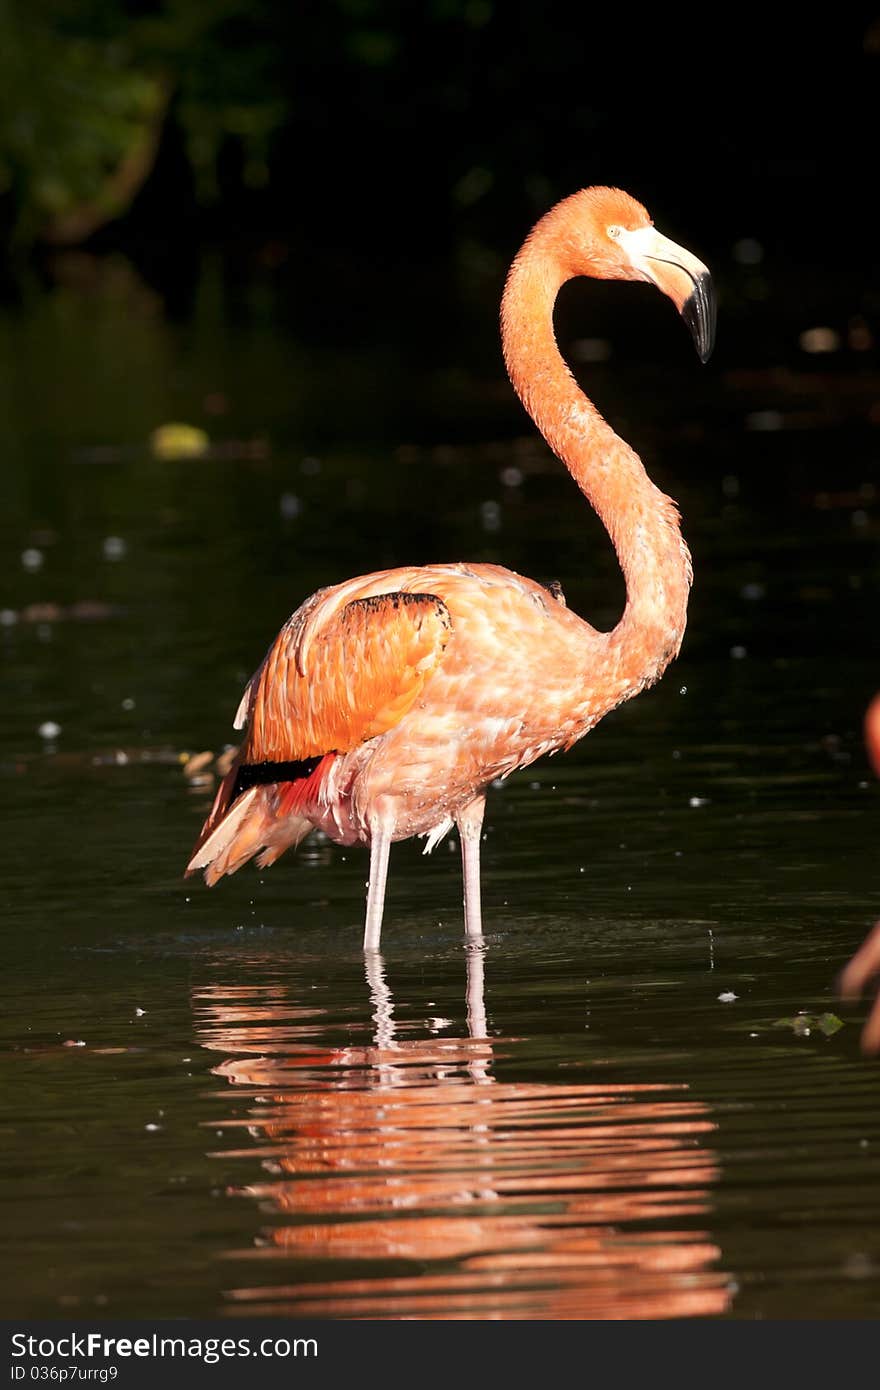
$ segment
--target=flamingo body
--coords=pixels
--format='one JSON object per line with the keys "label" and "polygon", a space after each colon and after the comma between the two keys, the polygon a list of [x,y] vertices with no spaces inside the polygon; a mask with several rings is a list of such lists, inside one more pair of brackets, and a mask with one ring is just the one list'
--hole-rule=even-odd
{"label": "flamingo body", "polygon": [[572,379],[554,343],[551,309],[559,288],[572,274],[654,280],[688,317],[695,292],[702,296],[695,321],[702,355],[712,337],[705,266],[655,232],[642,206],[617,190],[590,189],[565,200],[539,223],[512,266],[501,310],[505,357],[513,384],[549,442],[608,527],[627,580],[627,609],[613,633],[599,632],[568,609],[559,592],[493,564],[446,564],[399,568],[363,576],[315,593],[287,621],[244,693],[235,726],[248,728],[237,762],[221,786],[189,864],[212,884],[254,856],[265,866],[317,827],[339,844],[369,843],[371,858],[365,948],[378,947],[389,847],[393,841],[423,835],[428,850],[456,823],[462,840],[467,934],[480,936],[479,844],[486,789],[491,782],[577,741],[611,709],[657,679],[681,647],[691,571],[674,504],[652,485],[636,455],[609,427]]}
{"label": "flamingo body", "polygon": [[[249,725],[239,759],[217,799],[223,808],[241,766],[320,759],[319,769],[303,768],[286,799],[315,825],[340,844],[369,843],[374,809],[381,802],[392,840],[445,834],[457,813],[491,782],[575,742],[606,713],[648,679],[632,652],[608,650],[596,631],[566,607],[561,595],[499,566],[458,564],[396,569],[361,577],[314,595],[288,620],[244,694],[238,717]],[[211,878],[232,871],[213,861]]]}

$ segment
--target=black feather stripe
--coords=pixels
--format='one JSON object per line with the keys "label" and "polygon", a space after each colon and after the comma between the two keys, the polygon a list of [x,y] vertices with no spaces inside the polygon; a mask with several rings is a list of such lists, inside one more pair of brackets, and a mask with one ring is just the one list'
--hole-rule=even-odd
{"label": "black feather stripe", "polygon": [[309,777],[321,760],[321,755],[307,759],[295,761],[265,761],[251,764],[243,763],[238,767],[231,798],[233,801],[253,786],[299,781]]}

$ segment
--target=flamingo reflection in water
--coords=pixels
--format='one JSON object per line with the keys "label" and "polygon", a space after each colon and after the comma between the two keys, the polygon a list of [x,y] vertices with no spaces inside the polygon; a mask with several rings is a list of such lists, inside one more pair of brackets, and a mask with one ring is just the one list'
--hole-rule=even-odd
{"label": "flamingo reflection in water", "polygon": [[[467,1037],[440,1036],[443,1019],[413,1025],[399,1022],[379,953],[367,955],[365,966],[373,1007],[373,1040],[366,1045],[321,1046],[329,1027],[320,1010],[294,1007],[283,984],[217,985],[196,992],[200,1044],[227,1056],[214,1070],[249,1102],[246,1116],[211,1123],[246,1130],[254,1143],[218,1154],[224,1161],[261,1159],[266,1179],[229,1190],[283,1219],[264,1228],[253,1250],[228,1252],[271,1276],[228,1291],[231,1308],[244,1314],[409,1319],[637,1319],[720,1314],[730,1302],[730,1280],[715,1267],[720,1252],[693,1218],[705,1218],[718,1164],[705,1139],[715,1128],[703,1104],[687,1097],[685,1085],[556,1084],[507,1081],[494,1075],[514,1041],[489,1037],[483,993],[484,949],[468,948]],[[296,1270],[292,1281],[284,1282],[287,1262]],[[346,1265],[336,1278],[330,1261]]]}

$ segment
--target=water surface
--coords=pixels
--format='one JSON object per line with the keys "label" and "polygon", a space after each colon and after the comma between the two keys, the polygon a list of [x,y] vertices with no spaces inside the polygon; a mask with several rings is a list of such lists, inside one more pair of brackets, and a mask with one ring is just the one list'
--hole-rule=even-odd
{"label": "water surface", "polygon": [[[878,536],[873,379],[860,360],[780,377],[734,351],[702,375],[659,312],[645,346],[626,337],[648,300],[628,303],[609,363],[588,371],[599,401],[681,504],[697,577],[684,653],[659,686],[610,717],[569,756],[539,763],[490,796],[483,853],[487,949],[469,956],[461,940],[459,858],[451,841],[425,860],[418,844],[394,847],[382,957],[366,965],[359,950],[366,854],[312,841],[264,874],[249,867],[211,893],[180,875],[213,789],[183,777],[181,753],[223,749],[243,684],[287,613],[317,585],[389,564],[458,558],[493,560],[564,586],[569,603],[601,626],[615,622],[623,592],[611,551],[568,479],[533,439],[503,385],[489,327],[468,338],[471,308],[453,307],[438,339],[415,351],[422,305],[399,310],[385,342],[317,343],[273,315],[260,287],[232,309],[209,266],[192,321],[173,326],[126,268],[105,264],[28,298],[0,327],[6,461],[0,477],[4,968],[4,1220],[11,1315],[287,1314],[405,1318],[875,1317],[880,1311],[880,1069],[858,1056],[859,1011],[840,1008],[832,980],[880,908],[875,849],[880,803],[860,746],[860,714],[875,684]],[[203,426],[221,447],[205,459],[158,461],[145,443],[155,425],[178,418]],[[840,1014],[839,1031],[793,1030],[798,1012]]]}

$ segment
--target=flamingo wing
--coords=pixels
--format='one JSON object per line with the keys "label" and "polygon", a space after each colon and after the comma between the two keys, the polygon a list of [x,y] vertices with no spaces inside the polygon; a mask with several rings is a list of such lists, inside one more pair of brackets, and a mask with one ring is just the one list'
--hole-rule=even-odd
{"label": "flamingo wing", "polygon": [[335,757],[393,728],[409,711],[442,658],[452,628],[448,607],[436,595],[401,591],[359,597],[340,605],[333,589],[310,598],[285,625],[246,690],[235,723],[248,722],[247,735],[236,763],[221,785],[190,860],[188,872],[203,868],[209,883],[234,870],[262,849],[260,864],[270,863],[311,829],[307,809],[319,799],[321,787]]}
{"label": "flamingo wing", "polygon": [[347,751],[395,726],[408,712],[441,659],[449,637],[451,622],[445,603],[433,594],[398,592],[356,598],[322,621],[320,609],[302,625],[294,618],[280,634],[252,682],[248,698],[249,729],[244,752],[250,762],[303,760],[333,752]]}

